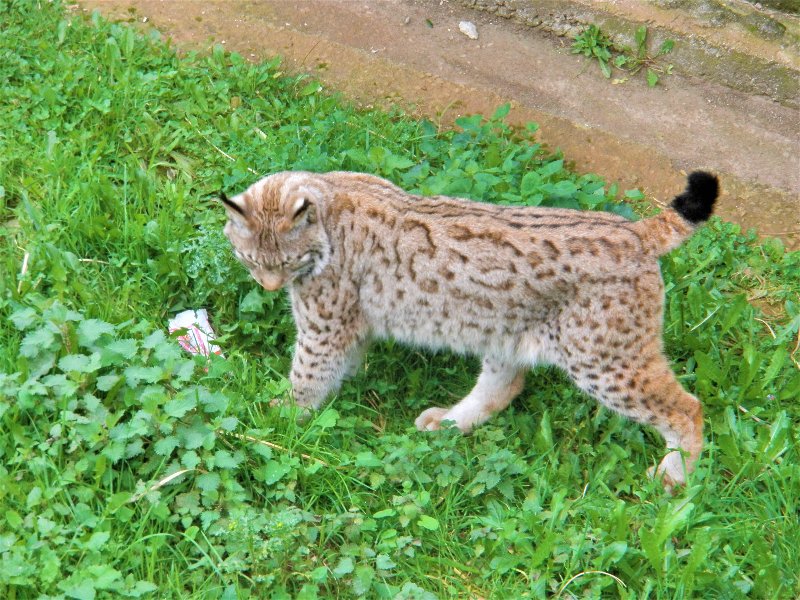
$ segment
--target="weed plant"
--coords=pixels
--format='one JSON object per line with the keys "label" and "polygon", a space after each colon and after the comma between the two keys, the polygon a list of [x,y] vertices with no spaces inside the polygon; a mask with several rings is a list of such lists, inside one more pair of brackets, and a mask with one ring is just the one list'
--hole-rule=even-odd
{"label": "weed plant", "polygon": [[[504,124],[505,106],[490,118],[466,117],[450,132],[397,113],[357,111],[307,79],[283,75],[278,59],[252,65],[235,53],[178,54],[155,34],[142,36],[126,26],[71,17],[56,3],[0,0],[0,305],[0,598],[419,598],[791,598],[800,593],[798,494],[800,256],[716,219],[662,262],[667,285],[666,346],[683,383],[704,400],[707,448],[689,484],[672,498],[645,475],[664,450],[657,434],[598,407],[553,369],[537,369],[515,405],[468,437],[449,431],[423,435],[412,428],[413,417],[430,404],[452,403],[471,388],[478,364],[458,356],[425,354],[387,342],[373,348],[362,371],[325,409],[301,423],[291,408],[271,408],[271,399],[284,396],[293,330],[285,296],[261,291],[235,262],[221,232],[224,211],[210,199],[222,187],[231,194],[265,174],[282,169],[367,170],[423,194],[447,193],[497,202],[633,212],[596,176],[574,174],[534,141],[535,125],[519,131]],[[226,356],[209,362],[190,357],[165,333],[166,319],[180,309],[207,306]]]}
{"label": "weed plant", "polygon": [[[672,64],[664,66],[659,63],[657,59],[671,52],[674,46],[674,40],[668,39],[661,44],[655,55],[650,55],[647,42],[648,30],[644,25],[638,27],[634,35],[635,48],[615,43],[604,31],[594,24],[590,24],[587,28],[575,37],[572,46],[572,53],[583,55],[591,60],[596,60],[605,78],[611,78],[614,67],[627,72],[631,76],[646,68],[646,79],[649,87],[655,87],[663,74],[672,74]],[[616,84],[627,81],[628,77],[613,80]]]}

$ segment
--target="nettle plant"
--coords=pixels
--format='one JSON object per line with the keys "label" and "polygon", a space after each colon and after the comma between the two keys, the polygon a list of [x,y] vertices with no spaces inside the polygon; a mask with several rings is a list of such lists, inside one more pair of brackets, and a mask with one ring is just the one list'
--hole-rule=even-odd
{"label": "nettle plant", "polygon": [[[223,377],[224,361],[206,363],[205,358],[189,357],[164,332],[148,323],[111,324],[92,319],[54,300],[40,300],[33,306],[18,307],[9,318],[22,337],[15,373],[0,374],[0,418],[13,435],[2,437],[0,477],[4,491],[9,529],[1,536],[0,545],[5,555],[2,583],[48,587],[52,583],[72,598],[81,588],[126,590],[131,597],[155,589],[150,584],[124,576],[102,560],[103,548],[121,540],[110,540],[114,522],[128,523],[137,511],[151,512],[157,520],[177,522],[188,532],[196,520],[209,527],[229,501],[241,502],[242,491],[229,472],[243,461],[243,454],[223,442],[237,427],[238,419],[229,413],[230,398],[222,391],[213,391],[198,381]],[[65,538],[96,560],[79,560],[82,567],[61,582],[66,563],[80,555],[64,545]],[[180,477],[191,478],[191,485],[180,486],[182,494],[163,493],[162,486]],[[47,431],[46,435],[29,437],[30,430]]]}

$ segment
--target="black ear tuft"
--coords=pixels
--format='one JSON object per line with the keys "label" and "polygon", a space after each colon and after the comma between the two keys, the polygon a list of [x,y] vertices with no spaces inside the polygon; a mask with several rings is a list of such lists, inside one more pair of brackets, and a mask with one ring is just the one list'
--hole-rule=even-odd
{"label": "black ear tuft", "polygon": [[220,200],[228,207],[238,213],[244,217],[246,216],[242,208],[237,204],[230,200],[224,192],[224,191],[220,190],[219,195]]}
{"label": "black ear tuft", "polygon": [[706,221],[711,216],[719,191],[719,183],[717,177],[710,173],[702,171],[694,171],[688,177],[687,189],[672,201],[672,208],[678,212],[683,218],[692,223],[698,223]]}

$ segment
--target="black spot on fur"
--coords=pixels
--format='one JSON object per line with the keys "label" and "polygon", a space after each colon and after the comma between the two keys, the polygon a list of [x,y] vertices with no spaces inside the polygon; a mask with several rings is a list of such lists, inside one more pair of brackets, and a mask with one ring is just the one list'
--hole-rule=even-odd
{"label": "black spot on fur", "polygon": [[706,221],[713,212],[713,208],[719,192],[719,185],[717,177],[707,172],[695,171],[688,176],[688,182],[686,190],[672,201],[672,208],[678,212],[683,218],[692,223],[698,223]]}

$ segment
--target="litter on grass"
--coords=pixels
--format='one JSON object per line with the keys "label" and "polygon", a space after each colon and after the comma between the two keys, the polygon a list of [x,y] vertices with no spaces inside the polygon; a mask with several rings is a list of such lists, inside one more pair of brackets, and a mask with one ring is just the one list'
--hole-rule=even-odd
{"label": "litter on grass", "polygon": [[209,323],[206,309],[187,310],[180,313],[170,320],[168,326],[169,332],[172,333],[177,330],[185,330],[186,332],[178,337],[178,341],[182,348],[192,354],[198,354],[208,357],[211,353],[222,356],[221,348],[213,343],[215,335]]}

